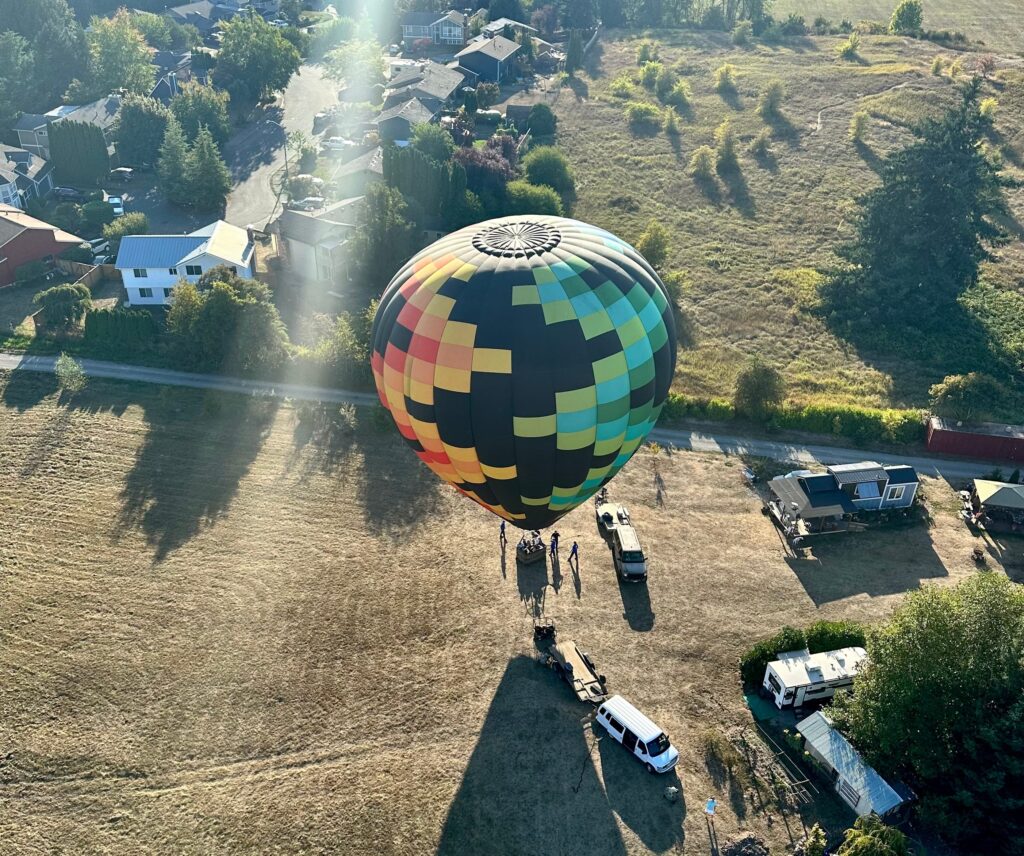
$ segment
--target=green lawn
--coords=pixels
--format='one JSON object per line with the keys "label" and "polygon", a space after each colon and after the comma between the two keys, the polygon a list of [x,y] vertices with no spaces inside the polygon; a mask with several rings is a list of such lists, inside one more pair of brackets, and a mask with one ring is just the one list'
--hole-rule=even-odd
{"label": "green lawn", "polygon": [[[1019,0],[924,0],[924,26],[933,30],[958,30],[965,33],[972,41],[983,41],[990,50],[1019,55],[1024,49],[1024,8]],[[803,15],[809,25],[819,14],[836,22],[845,18],[854,23],[862,19],[889,21],[897,0],[776,0],[772,13],[777,17],[783,17],[793,12]]]}
{"label": "green lawn", "polygon": [[[632,133],[623,118],[625,100],[609,94],[609,83],[623,71],[635,72],[636,39],[609,36],[573,89],[561,89],[553,105],[560,119],[559,144],[571,159],[579,184],[574,215],[635,241],[648,221],[658,219],[670,229],[673,243],[667,268],[685,270],[691,283],[682,301],[687,327],[675,387],[691,394],[729,395],[739,366],[758,354],[785,371],[792,401],[830,401],[880,406],[919,406],[926,403],[928,387],[948,373],[984,368],[992,361],[986,329],[998,350],[1024,356],[1019,330],[1024,324],[1024,254],[1019,240],[999,251],[1000,261],[985,267],[986,286],[970,296],[974,336],[958,335],[938,346],[874,354],[837,337],[824,319],[807,310],[807,269],[825,269],[836,260],[833,249],[848,236],[852,200],[875,182],[880,158],[911,139],[906,125],[951,103],[956,90],[948,77],[934,77],[929,70],[935,53],[956,56],[929,43],[893,37],[864,37],[859,63],[836,61],[836,37],[806,38],[789,45],[736,48],[726,36],[680,31],[657,33],[663,61],[676,67],[693,88],[693,104],[676,140],[659,131]],[[992,144],[1017,175],[1024,157],[1024,74],[1007,66],[990,89],[1001,105]],[[692,153],[699,145],[713,145],[715,127],[729,118],[740,140],[742,179],[703,191],[685,171]],[[785,83],[784,118],[774,122],[773,156],[758,160],[747,149],[766,124],[757,111],[758,92],[773,77]],[[738,94],[725,99],[713,90],[713,71],[727,61],[738,68]],[[847,138],[851,116],[861,109],[872,114],[868,144],[857,149]],[[1016,222],[1007,224],[1019,234],[1024,217],[1024,191],[1011,190]],[[654,100],[637,86],[632,100]]]}

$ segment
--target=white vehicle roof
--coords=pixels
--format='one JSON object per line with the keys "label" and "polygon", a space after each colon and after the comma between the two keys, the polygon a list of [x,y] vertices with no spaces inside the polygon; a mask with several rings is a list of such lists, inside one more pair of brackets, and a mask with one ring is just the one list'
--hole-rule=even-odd
{"label": "white vehicle roof", "polygon": [[631,731],[644,743],[656,738],[664,731],[621,696],[615,695],[605,701],[600,707]]}
{"label": "white vehicle roof", "polygon": [[831,651],[812,654],[805,650],[780,654],[780,659],[770,662],[769,667],[779,676],[785,687],[796,687],[839,680],[854,677],[866,662],[868,658],[867,652],[862,647],[850,647]]}
{"label": "white vehicle roof", "polygon": [[615,527],[615,537],[618,539],[619,545],[623,551],[637,551],[642,552],[642,548],[639,539],[635,530],[631,525],[625,524],[621,524]]}

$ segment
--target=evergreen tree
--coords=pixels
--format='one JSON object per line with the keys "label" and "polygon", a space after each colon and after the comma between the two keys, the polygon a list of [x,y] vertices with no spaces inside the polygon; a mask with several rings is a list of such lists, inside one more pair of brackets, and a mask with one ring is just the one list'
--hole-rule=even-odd
{"label": "evergreen tree", "polygon": [[28,102],[28,87],[34,67],[34,56],[26,39],[14,32],[5,31],[0,33],[0,130],[11,127]]}
{"label": "evergreen tree", "polygon": [[188,140],[195,141],[199,133],[200,127],[207,127],[218,146],[223,146],[229,137],[231,130],[228,107],[229,103],[229,93],[195,82],[187,82],[180,87],[179,92],[171,101],[170,108],[180,124]]}
{"label": "evergreen tree", "polygon": [[49,130],[49,140],[51,160],[61,182],[82,186],[95,186],[108,176],[110,168],[107,146],[102,130],[97,126],[82,122],[63,120],[51,124]]}
{"label": "evergreen tree", "polygon": [[223,209],[227,195],[231,188],[231,176],[210,131],[206,127],[201,127],[186,160],[186,166],[190,199],[190,203],[201,210]]}
{"label": "evergreen tree", "polygon": [[351,240],[351,257],[356,264],[358,275],[363,285],[381,289],[398,269],[419,248],[419,230],[409,219],[408,206],[399,191],[385,184],[374,184],[368,189],[359,218],[356,231]]}
{"label": "evergreen tree", "polygon": [[584,45],[581,30],[575,29],[571,31],[567,49],[565,64],[565,70],[571,75],[583,66],[584,58]]}
{"label": "evergreen tree", "polygon": [[1007,213],[1000,166],[982,149],[988,127],[978,105],[980,81],[976,79],[963,89],[960,102],[939,119],[928,119],[915,130],[917,141],[886,158],[881,169],[882,184],[861,197],[854,224],[856,238],[839,251],[853,268],[832,278],[823,295],[833,309],[874,326],[890,326],[893,320],[927,325],[943,318],[960,294],[976,282],[980,263],[990,257],[988,248],[1006,239],[996,220]]}
{"label": "evergreen tree", "polygon": [[122,162],[130,164],[152,164],[156,162],[167,128],[167,124],[170,114],[164,106],[154,99],[142,96],[131,95],[123,99],[118,119],[118,152]]}
{"label": "evergreen tree", "polygon": [[179,122],[172,116],[168,119],[165,135],[160,148],[157,169],[161,187],[169,200],[177,204],[186,204],[189,200],[189,183],[187,174],[189,155],[187,142]]}

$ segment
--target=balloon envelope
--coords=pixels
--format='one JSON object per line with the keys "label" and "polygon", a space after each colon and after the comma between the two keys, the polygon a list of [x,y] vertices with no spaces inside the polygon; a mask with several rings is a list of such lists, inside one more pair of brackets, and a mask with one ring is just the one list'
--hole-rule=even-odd
{"label": "balloon envelope", "polygon": [[496,219],[449,234],[415,256],[394,278],[380,301],[372,334],[372,368],[380,400],[391,413],[402,436],[433,472],[488,509],[522,529],[544,528],[587,499],[615,475],[639,447],[655,423],[669,391],[675,365],[676,341],[670,300],[658,276],[635,249],[608,232],[574,220],[540,215]]}

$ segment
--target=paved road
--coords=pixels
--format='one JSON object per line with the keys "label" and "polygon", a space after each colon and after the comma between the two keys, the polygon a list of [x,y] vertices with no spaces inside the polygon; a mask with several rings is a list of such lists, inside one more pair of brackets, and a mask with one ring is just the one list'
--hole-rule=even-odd
{"label": "paved road", "polygon": [[[326,78],[320,66],[304,64],[289,85],[278,103],[267,108],[230,140],[225,148],[225,156],[235,184],[227,203],[226,221],[239,226],[254,224],[262,229],[274,213],[277,198],[271,184],[272,180],[284,167],[284,145],[286,132],[299,130],[311,136],[315,114],[337,103],[338,84]],[[273,122],[281,123],[285,129],[276,126]]]}
{"label": "paved road", "polygon": [[[802,464],[859,462],[869,458],[885,464],[911,464],[918,472],[954,481],[968,479],[991,471],[993,464],[920,456],[903,456],[878,453],[862,449],[798,444],[738,437],[729,434],[656,428],[650,435],[651,440],[677,449],[738,456],[749,455]],[[377,405],[377,397],[370,393],[175,371],[84,359],[82,364],[87,376],[240,393],[269,395],[277,397],[368,406]],[[56,357],[0,353],[0,370],[53,371]]]}

